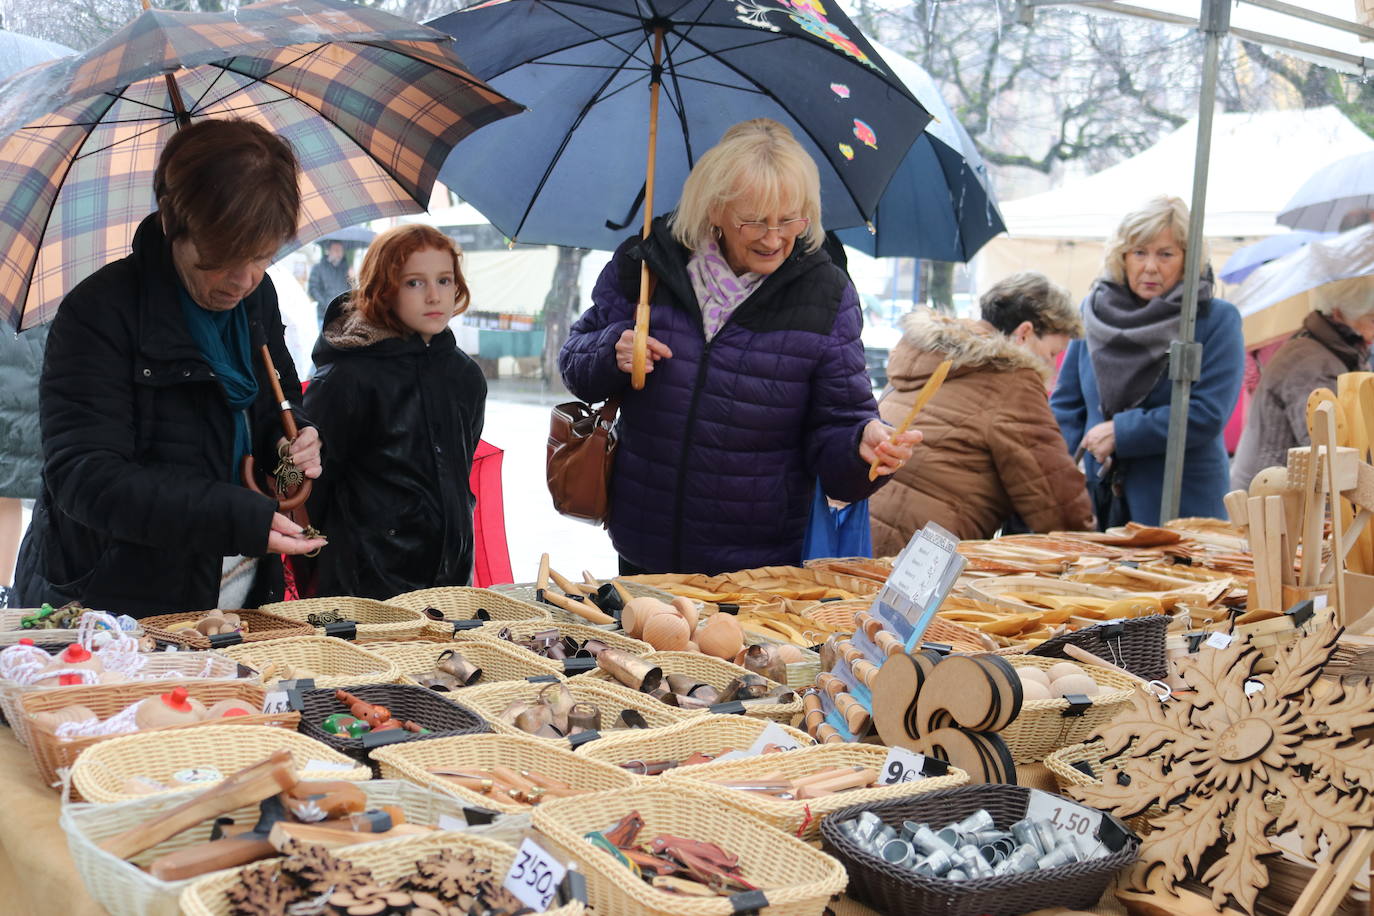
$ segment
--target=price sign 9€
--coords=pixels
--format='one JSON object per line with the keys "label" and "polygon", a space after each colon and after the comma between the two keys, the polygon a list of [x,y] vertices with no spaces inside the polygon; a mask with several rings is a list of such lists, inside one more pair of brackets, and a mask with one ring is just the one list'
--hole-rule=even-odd
{"label": "price sign 9\u20ac", "polygon": [[524,904],[537,912],[543,912],[548,909],[566,872],[566,867],[553,856],[527,836],[523,840],[502,885],[513,894]]}

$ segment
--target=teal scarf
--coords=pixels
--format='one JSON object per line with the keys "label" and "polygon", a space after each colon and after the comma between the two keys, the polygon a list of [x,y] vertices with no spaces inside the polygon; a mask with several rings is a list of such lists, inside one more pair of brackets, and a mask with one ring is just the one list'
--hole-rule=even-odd
{"label": "teal scarf", "polygon": [[211,311],[197,305],[179,281],[177,285],[181,308],[188,329],[201,354],[214,373],[221,386],[234,417],[233,459],[229,478],[236,481],[242,460],[250,451],[251,439],[247,410],[258,394],[258,384],[252,369],[250,338],[247,315],[241,304],[227,311]]}

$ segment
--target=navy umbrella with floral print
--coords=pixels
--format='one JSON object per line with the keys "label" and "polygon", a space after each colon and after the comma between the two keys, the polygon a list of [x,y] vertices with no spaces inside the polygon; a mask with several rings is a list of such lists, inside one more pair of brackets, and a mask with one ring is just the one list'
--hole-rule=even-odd
{"label": "navy umbrella with floral print", "polygon": [[[788,126],[821,168],[823,221],[848,227],[870,220],[889,179],[931,117],[831,0],[498,0],[437,19],[431,25],[454,35],[458,52],[476,76],[530,106],[528,112],[492,126],[465,142],[461,155],[449,157],[439,177],[514,240],[610,249],[623,240],[626,230],[671,209],[694,162],[735,122],[766,116]],[[647,334],[647,303],[641,291],[640,339]],[[642,383],[642,371],[634,372],[635,388]]]}

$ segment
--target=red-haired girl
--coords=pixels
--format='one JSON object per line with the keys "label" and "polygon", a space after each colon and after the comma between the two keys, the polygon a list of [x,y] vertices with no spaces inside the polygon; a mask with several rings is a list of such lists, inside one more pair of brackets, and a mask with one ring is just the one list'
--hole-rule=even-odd
{"label": "red-haired girl", "polygon": [[472,573],[474,497],[468,484],[473,458],[483,427],[487,384],[477,364],[458,347],[447,322],[468,307],[469,295],[460,267],[460,254],[453,241],[433,227],[416,223],[387,230],[373,241],[363,260],[357,288],[331,302],[313,357],[317,369],[305,398],[306,412],[329,444],[328,470],[315,487],[309,506],[313,523],[330,536],[319,558],[317,594],[385,598],[417,588],[468,584]]}

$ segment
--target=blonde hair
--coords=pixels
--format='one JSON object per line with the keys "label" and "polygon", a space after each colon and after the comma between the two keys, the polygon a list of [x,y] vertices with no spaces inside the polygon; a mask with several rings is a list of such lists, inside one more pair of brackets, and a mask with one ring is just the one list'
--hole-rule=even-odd
{"label": "blonde hair", "polygon": [[674,238],[693,252],[705,245],[726,208],[740,203],[758,208],[758,214],[795,213],[810,220],[808,229],[801,237],[806,252],[818,250],[825,234],[821,224],[819,171],[816,164],[785,126],[771,119],[760,118],[739,123],[728,129],[719,142],[702,156],[688,176],[670,223]]}
{"label": "blonde hair", "polygon": [[[1166,230],[1172,230],[1174,239],[1185,254],[1189,243],[1188,235],[1189,213],[1187,205],[1179,198],[1162,195],[1152,199],[1138,209],[1125,216],[1108,242],[1105,250],[1101,273],[1104,278],[1119,284],[1125,284],[1125,257],[1127,252],[1137,246],[1150,243]],[[1209,261],[1205,238],[1202,242],[1202,266],[1204,273]]]}

